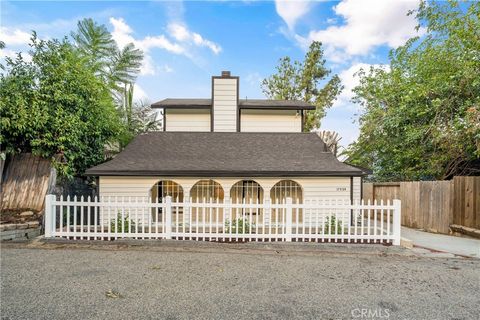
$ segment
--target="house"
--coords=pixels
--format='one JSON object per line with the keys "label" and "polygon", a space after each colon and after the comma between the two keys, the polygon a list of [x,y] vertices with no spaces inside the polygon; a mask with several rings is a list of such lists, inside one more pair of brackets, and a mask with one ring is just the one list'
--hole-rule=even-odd
{"label": "house", "polygon": [[[340,162],[327,148],[325,144],[316,133],[303,133],[305,112],[315,107],[301,101],[287,101],[248,99],[239,99],[239,78],[225,71],[219,76],[212,76],[211,99],[166,99],[152,104],[153,108],[164,109],[164,132],[154,132],[138,136],[114,159],[87,170],[86,175],[98,177],[99,193],[101,197],[144,197],[156,202],[170,195],[175,201],[247,203],[260,204],[269,201],[273,203],[284,203],[287,197],[291,197],[294,203],[305,203],[313,201],[340,201],[352,203],[361,199],[361,185],[364,172],[360,169]],[[309,218],[306,212],[305,221]]]}

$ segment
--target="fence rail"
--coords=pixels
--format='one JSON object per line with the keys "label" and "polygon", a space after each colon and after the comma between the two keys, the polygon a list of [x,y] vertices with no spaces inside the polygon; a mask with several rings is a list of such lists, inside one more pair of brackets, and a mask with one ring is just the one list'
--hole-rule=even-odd
{"label": "fence rail", "polygon": [[45,237],[52,238],[95,240],[111,240],[124,238],[145,239],[164,239],[222,241],[298,241],[368,243],[385,243],[400,244],[400,219],[401,205],[399,200],[375,202],[363,202],[352,204],[343,200],[313,200],[294,204],[291,198],[286,198],[283,202],[247,203],[233,203],[228,198],[223,201],[211,199],[199,203],[190,201],[176,202],[169,197],[152,200],[147,198],[113,198],[90,199],[76,198],[58,199],[53,195],[47,195],[45,203]]}

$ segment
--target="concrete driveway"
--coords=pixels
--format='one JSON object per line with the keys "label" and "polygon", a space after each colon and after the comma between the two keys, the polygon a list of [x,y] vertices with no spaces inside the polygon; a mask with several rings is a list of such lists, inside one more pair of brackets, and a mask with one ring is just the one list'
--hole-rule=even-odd
{"label": "concrete driveway", "polygon": [[93,246],[80,246],[59,244],[32,248],[27,245],[1,245],[1,319],[295,319],[383,319],[478,319],[478,307],[480,303],[480,259],[432,258],[412,255],[399,248],[376,246],[293,245],[240,247],[233,245],[194,246],[186,245],[152,247],[139,245]]}
{"label": "concrete driveway", "polygon": [[461,237],[438,234],[430,233],[405,227],[402,227],[401,231],[402,237],[406,238],[412,241],[415,246],[422,247],[419,249],[414,249],[420,252],[426,249],[430,249],[443,252],[452,255],[462,255],[476,258],[480,258],[480,240],[476,239]]}

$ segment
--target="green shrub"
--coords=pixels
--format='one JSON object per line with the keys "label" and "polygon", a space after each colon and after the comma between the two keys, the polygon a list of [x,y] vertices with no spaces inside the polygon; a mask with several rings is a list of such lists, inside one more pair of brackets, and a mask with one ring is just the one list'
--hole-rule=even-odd
{"label": "green shrub", "polygon": [[134,221],[129,219],[128,214],[123,218],[123,228],[125,229],[122,229],[122,214],[119,212],[117,215],[117,219],[112,219],[111,222],[111,232],[123,233],[124,232],[126,233],[133,232],[135,225]]}
{"label": "green shrub", "polygon": [[226,233],[250,234],[249,233],[255,228],[255,224],[254,223],[250,224],[247,219],[239,218],[236,219],[232,222],[226,219],[225,225],[226,229]]}
{"label": "green shrub", "polygon": [[331,217],[327,217],[327,218],[324,225],[324,233],[327,234],[342,234],[343,232],[342,221],[340,220],[337,221],[336,217],[334,216],[329,216]]}

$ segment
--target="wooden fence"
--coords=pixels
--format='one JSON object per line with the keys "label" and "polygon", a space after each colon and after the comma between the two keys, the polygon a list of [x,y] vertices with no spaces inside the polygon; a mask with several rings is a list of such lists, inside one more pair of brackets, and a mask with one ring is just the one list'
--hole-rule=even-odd
{"label": "wooden fence", "polygon": [[480,177],[455,177],[453,181],[454,202],[453,209],[454,213],[453,218],[453,223],[455,224],[473,228],[480,229]]}
{"label": "wooden fence", "polygon": [[55,173],[49,160],[26,153],[15,155],[12,157],[7,165],[1,184],[0,209],[2,211],[32,210],[38,212],[43,210],[45,196],[55,182]]}
{"label": "wooden fence", "polygon": [[469,177],[459,176],[449,181],[429,181],[407,182],[372,183],[365,183],[363,189],[363,199],[372,201],[376,199],[377,201],[389,199],[400,199],[402,203],[402,212],[401,219],[402,225],[409,227],[424,229],[431,232],[436,232],[446,234],[450,233],[450,225],[454,224],[464,226],[470,228],[480,229],[480,177]]}

